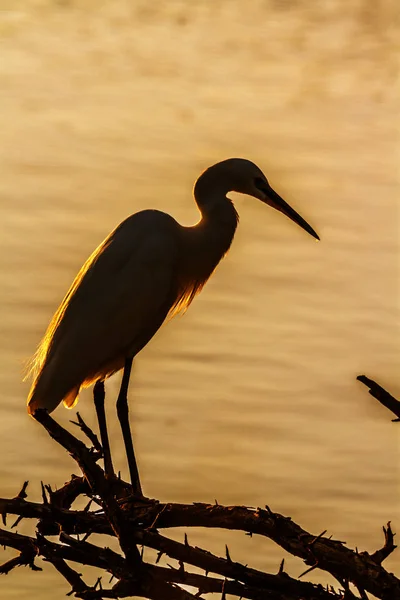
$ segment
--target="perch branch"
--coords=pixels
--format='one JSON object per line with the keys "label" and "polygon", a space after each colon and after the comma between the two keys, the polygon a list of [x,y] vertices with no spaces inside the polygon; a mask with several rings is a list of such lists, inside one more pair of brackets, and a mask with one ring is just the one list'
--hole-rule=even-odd
{"label": "perch branch", "polygon": [[[34,570],[39,569],[35,561],[39,556],[54,566],[71,587],[70,595],[87,600],[136,596],[157,600],[192,600],[206,593],[218,593],[223,600],[229,594],[253,600],[303,600],[365,599],[368,591],[381,600],[400,600],[400,581],[382,567],[382,561],[395,549],[394,536],[389,524],[384,530],[385,540],[383,547],[372,554],[354,552],[339,541],[326,537],[324,532],[315,536],[303,529],[289,518],[273,512],[267,507],[254,509],[238,506],[225,506],[196,503],[192,505],[165,503],[133,496],[131,485],[117,478],[108,478],[96,462],[102,450],[95,435],[78,416],[79,427],[95,447],[91,449],[59,425],[43,410],[35,415],[53,438],[69,452],[81,468],[84,477],[71,476],[71,480],[55,491],[42,484],[42,503],[27,501],[27,481],[14,499],[0,499],[0,511],[5,525],[8,513],[17,515],[17,523],[23,518],[38,519],[36,538],[0,529],[0,543],[16,550],[20,554],[0,567],[0,573],[10,573],[16,566],[27,565]],[[324,570],[334,576],[344,588],[344,593],[292,578],[280,568],[277,574],[264,573],[235,562],[226,546],[226,556],[222,558],[189,544],[186,533],[184,543],[178,542],[160,534],[158,530],[173,527],[194,527],[223,528],[267,537],[295,556],[300,557],[309,568],[303,575],[316,568]],[[111,588],[103,589],[100,580],[93,586],[89,586],[78,572],[65,561],[96,567],[111,574],[117,581]],[[116,537],[123,554],[89,543],[87,539],[91,533],[105,534]],[[155,565],[143,561],[136,545],[157,550],[158,558]],[[163,554],[177,561],[180,568],[165,568],[156,564]],[[89,505],[83,510],[72,510],[72,504],[81,495],[89,496]],[[205,570],[205,575],[187,571],[189,566]],[[349,591],[349,581],[359,590],[359,597]],[[182,588],[182,584],[198,590],[196,596]],[[60,543],[49,541],[47,535],[59,535]],[[91,509],[92,501],[101,506],[100,510]],[[85,539],[79,539],[76,534],[83,534]]]}
{"label": "perch branch", "polygon": [[[379,598],[379,587],[388,590],[385,596],[392,599],[399,597],[399,581],[392,575],[386,572],[380,564],[395,548],[394,544],[387,541],[382,549],[370,556],[366,553],[358,554],[344,547],[342,543],[319,536],[312,536],[290,520],[276,513],[259,509],[257,511],[243,507],[227,507],[203,504],[187,505],[154,504],[153,509],[147,507],[148,515],[144,518],[142,513],[140,518],[142,526],[138,528],[137,517],[133,516],[131,520],[136,526],[132,534],[135,542],[157,550],[179,561],[183,561],[199,568],[241,581],[247,585],[289,592],[301,583],[288,577],[280,581],[276,576],[263,573],[228,560],[217,557],[201,549],[177,542],[160,535],[157,531],[145,528],[154,522],[154,509],[160,514],[157,524],[161,527],[182,526],[192,526],[223,527],[229,529],[243,529],[271,537],[280,545],[294,554],[294,550],[305,560],[306,564],[318,562],[318,567],[327,570],[342,580],[349,579],[364,589],[374,590]],[[113,533],[111,527],[105,528],[105,515],[97,515],[91,512],[57,509],[53,519],[61,524],[63,531],[62,536],[66,536],[68,532],[73,533],[91,530],[96,533]],[[0,501],[0,505],[9,512],[35,518],[42,519],[42,533],[54,533],[53,529],[47,532],[44,524],[51,523],[51,505],[45,505],[12,499]],[[304,583],[304,587],[301,591],[305,597],[310,597],[310,584]],[[385,530],[388,539],[393,541],[391,529]],[[106,564],[108,559],[104,559],[102,565]],[[310,548],[311,556],[306,552]]]}
{"label": "perch branch", "polygon": [[141,561],[140,555],[133,541],[132,536],[127,535],[131,528],[130,524],[125,518],[122,511],[115,498],[114,493],[115,484],[120,482],[116,480],[111,481],[106,478],[104,472],[96,463],[90,451],[83,443],[62,427],[44,410],[37,410],[34,416],[46,429],[52,438],[66,449],[78,463],[94,494],[98,494],[102,500],[107,513],[110,524],[121,545],[122,550],[132,566],[138,566]]}

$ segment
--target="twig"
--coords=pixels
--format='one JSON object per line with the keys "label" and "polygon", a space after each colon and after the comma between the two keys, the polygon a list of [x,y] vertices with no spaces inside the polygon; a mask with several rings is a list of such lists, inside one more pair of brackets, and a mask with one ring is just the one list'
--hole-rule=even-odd
{"label": "twig", "polygon": [[76,412],[77,422],[71,420],[70,422],[75,425],[79,427],[82,431],[85,434],[92,444],[94,449],[102,456],[103,450],[98,438],[96,434],[92,430],[85,422],[81,416],[79,412]]}
{"label": "twig", "polygon": [[[384,569],[376,558],[365,553],[357,553],[346,547],[340,542],[308,533],[291,520],[277,513],[261,509],[255,510],[244,507],[227,507],[197,503],[193,505],[175,504],[149,504],[140,510],[140,517],[137,516],[135,506],[128,503],[124,508],[125,516],[129,518],[133,528],[132,537],[135,543],[146,545],[179,560],[183,560],[206,570],[217,572],[226,577],[236,578],[250,585],[258,586],[260,582],[251,575],[251,570],[244,571],[246,578],[239,577],[237,572],[238,564],[232,562],[233,568],[229,571],[229,562],[215,557],[204,551],[169,539],[145,528],[154,524],[154,517],[158,515],[157,527],[197,526],[214,527],[249,531],[268,537],[293,554],[301,557],[306,563],[313,567],[318,559],[318,568],[329,572],[340,581],[348,579],[379,597],[381,589],[387,590],[390,600],[400,597],[400,581]],[[105,515],[97,515],[83,511],[58,510],[56,516],[65,533],[84,533],[90,530],[93,533],[113,533]],[[44,506],[24,501],[24,516],[42,518]],[[6,503],[7,512],[19,513],[21,507],[12,500],[0,500],[0,508]],[[47,534],[55,532],[46,519],[41,524],[41,531]],[[383,556],[383,549],[381,549],[376,556]],[[384,552],[388,553],[390,546],[386,546]],[[215,559],[221,563],[210,563]],[[272,576],[262,574],[267,578]],[[262,585],[266,585],[265,578]]]}
{"label": "twig", "polygon": [[381,404],[387,408],[396,415],[397,419],[392,419],[393,422],[397,422],[400,421],[400,401],[395,398],[388,392],[373,380],[370,379],[364,375],[361,375],[356,378],[365,385],[370,388],[369,393],[378,400]]}
{"label": "twig", "polygon": [[25,499],[27,496],[26,490],[29,483],[28,479],[27,481],[24,482],[22,487],[16,498],[19,499]]}
{"label": "twig", "polygon": [[71,591],[65,595],[70,596],[73,594],[78,597],[80,596],[80,593],[88,591],[90,589],[87,585],[83,580],[80,574],[67,564],[63,559],[59,558],[55,558],[51,559],[47,559],[68,582],[71,586]]}
{"label": "twig", "polygon": [[[18,551],[19,555],[5,563],[0,569],[0,573],[8,573],[21,564],[36,570],[35,558],[39,556],[51,563],[71,586],[69,594],[84,600],[138,596],[154,600],[193,600],[207,593],[216,593],[224,600],[229,594],[253,600],[347,600],[366,599],[368,591],[381,600],[400,600],[400,581],[382,567],[382,561],[395,549],[394,536],[389,523],[385,529],[385,545],[371,555],[350,550],[342,542],[325,537],[326,531],[316,535],[307,532],[289,518],[274,512],[269,507],[255,509],[247,507],[197,503],[192,505],[166,503],[133,497],[131,485],[117,478],[108,479],[91,449],[59,425],[43,410],[35,415],[52,437],[70,453],[82,470],[83,477],[73,476],[59,491],[53,491],[50,486],[42,484],[42,503],[34,503],[26,500],[27,481],[14,499],[0,499],[0,511],[4,522],[8,513],[16,514],[18,523],[22,518],[38,519],[36,538],[0,529],[0,543]],[[158,533],[160,528],[199,526],[239,530],[268,537],[293,555],[301,558],[309,568],[303,574],[317,568],[332,574],[344,588],[344,593],[290,577],[280,566],[278,574],[263,573],[233,561],[227,546],[224,558],[216,556],[203,549],[190,545],[186,533],[183,544]],[[90,587],[78,572],[65,561],[97,567],[117,581],[111,588],[103,589],[100,578]],[[158,551],[156,564],[163,554],[178,561],[179,568],[167,568],[142,561],[144,546]],[[117,537],[122,553],[90,543],[87,539],[93,532]],[[84,510],[71,510],[72,503],[83,493],[91,500]],[[349,581],[359,590],[359,598],[349,591]],[[60,543],[48,540],[45,535],[59,534]],[[92,500],[101,506],[101,511],[90,511]],[[189,567],[204,569],[205,575],[190,572]],[[198,591],[194,595],[181,585],[190,586]],[[78,424],[84,432],[86,426],[78,417]],[[137,545],[141,545],[142,553],[138,552]],[[84,534],[83,540],[76,534]]]}
{"label": "twig", "polygon": [[386,529],[383,525],[384,538],[385,538],[384,546],[380,549],[375,552],[370,556],[373,561],[380,565],[397,547],[394,543],[394,538],[395,534],[393,532],[391,528],[391,523],[390,520],[387,524]]}
{"label": "twig", "polygon": [[94,461],[90,451],[83,443],[62,427],[44,410],[36,410],[34,416],[46,429],[50,435],[55,440],[71,453],[73,457],[78,463],[93,492],[98,494],[102,499],[106,510],[109,522],[120,543],[122,549],[125,555],[133,567],[139,565],[141,561],[139,553],[129,533],[131,529],[131,525],[124,517],[123,513],[116,500],[114,494],[115,488],[114,484],[115,480],[111,481],[107,480],[103,470]]}

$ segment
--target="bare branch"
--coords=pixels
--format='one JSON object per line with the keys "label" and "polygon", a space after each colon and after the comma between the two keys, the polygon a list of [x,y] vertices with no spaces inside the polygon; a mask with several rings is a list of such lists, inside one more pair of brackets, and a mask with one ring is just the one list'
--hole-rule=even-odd
{"label": "bare branch", "polygon": [[394,543],[394,537],[395,535],[392,530],[390,521],[388,521],[386,529],[383,525],[383,529],[385,540],[384,546],[378,550],[370,556],[373,561],[380,565],[397,547]]}
{"label": "bare branch", "polygon": [[[376,554],[371,556],[366,553],[357,553],[347,548],[340,542],[319,535],[315,536],[307,532],[291,520],[277,513],[260,509],[255,510],[244,507],[226,507],[219,505],[196,504],[192,505],[149,503],[138,507],[128,501],[123,507],[125,516],[129,518],[133,528],[131,541],[156,549],[161,554],[165,554],[211,572],[236,579],[257,587],[261,583],[255,576],[263,576],[262,585],[270,584],[273,590],[271,575],[263,574],[247,569],[245,578],[237,573],[241,566],[237,563],[216,557],[203,550],[174,541],[146,528],[154,523],[155,515],[158,515],[157,523],[160,527],[183,526],[201,526],[245,530],[250,529],[253,533],[267,536],[293,554],[301,557],[307,565],[328,571],[340,581],[348,579],[357,585],[379,597],[379,589],[385,589],[392,594],[391,598],[399,597],[400,583],[395,576],[385,571],[376,557],[384,559],[390,553],[388,544]],[[105,516],[83,511],[72,511],[57,509],[53,516],[62,526],[64,533],[89,532],[114,534]],[[41,518],[41,532],[46,533],[54,533],[54,528],[45,525],[51,522],[51,509],[43,505],[15,500],[0,500],[0,510],[6,508],[7,512],[19,513],[36,518]]]}
{"label": "bare branch", "polygon": [[96,434],[92,430],[85,422],[81,416],[79,412],[76,412],[77,422],[71,420],[70,422],[75,425],[79,427],[82,431],[85,434],[92,444],[94,449],[99,453],[99,458],[103,455],[103,450],[101,445]]}
{"label": "bare branch", "polygon": [[[18,555],[0,566],[0,573],[7,574],[18,566],[26,565],[38,571],[35,561],[39,556],[54,566],[71,587],[69,594],[84,600],[137,596],[153,600],[193,600],[205,594],[217,593],[222,600],[229,595],[255,600],[364,600],[368,591],[381,600],[400,600],[400,581],[382,567],[383,560],[395,549],[394,536],[389,523],[384,529],[385,545],[372,554],[350,550],[340,541],[325,537],[326,531],[316,535],[307,532],[289,518],[274,512],[268,507],[255,509],[239,506],[197,503],[191,505],[166,503],[133,496],[131,485],[118,478],[108,478],[97,462],[98,447],[95,452],[58,424],[45,411],[38,411],[35,416],[53,438],[71,454],[82,470],[83,477],[74,476],[59,490],[55,491],[48,485],[42,485],[42,503],[27,501],[27,481],[15,498],[0,500],[0,510],[5,524],[7,514],[17,515],[17,523],[23,518],[38,520],[36,537],[25,536],[0,528],[0,544],[16,550]],[[291,554],[301,558],[308,567],[302,576],[317,568],[332,574],[345,589],[340,591],[292,578],[284,572],[282,563],[277,574],[264,573],[234,561],[226,545],[225,557],[218,557],[201,548],[191,546],[186,533],[182,544],[160,534],[158,530],[173,527],[215,527],[241,531],[249,535],[261,535],[272,540]],[[94,585],[88,585],[77,570],[65,561],[96,567],[116,580],[112,587],[103,588],[100,577]],[[117,537],[121,553],[90,543],[87,539],[93,532]],[[142,550],[146,547],[157,551],[156,564],[144,563]],[[89,502],[84,510],[71,510],[72,503],[81,495],[89,496]],[[157,564],[163,554],[177,561],[180,568],[165,568]],[[95,446],[95,434],[85,430],[86,425],[78,418],[78,424]],[[60,543],[48,540],[47,535],[59,535]],[[349,588],[350,581],[359,591],[359,596],[354,595]],[[191,567],[204,570],[206,575],[190,572]],[[100,510],[92,510],[93,503],[100,506]],[[181,586],[190,586],[195,592],[188,591]]]}
{"label": "bare branch", "polygon": [[373,380],[370,379],[364,375],[361,375],[356,378],[365,385],[370,388],[369,393],[378,400],[381,404],[387,408],[396,415],[397,418],[392,420],[395,422],[400,421],[400,401],[395,398],[388,392]]}

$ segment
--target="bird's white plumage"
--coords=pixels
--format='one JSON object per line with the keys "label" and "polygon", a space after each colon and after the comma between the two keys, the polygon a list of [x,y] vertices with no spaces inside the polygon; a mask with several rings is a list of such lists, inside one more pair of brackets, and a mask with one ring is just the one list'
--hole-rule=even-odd
{"label": "bird's white plumage", "polygon": [[54,318],[44,339],[38,357],[38,373],[28,400],[31,413],[38,407],[53,410],[64,398],[70,406],[81,385],[88,385],[93,381],[123,367],[125,356],[136,354],[147,342],[165,318],[173,302],[174,273],[177,257],[176,222],[167,214],[156,211],[144,211],[131,216],[119,225],[94,252],[81,269]]}
{"label": "bird's white plumage", "polygon": [[317,234],[271,187],[260,169],[250,161],[236,158],[223,161],[207,169],[198,179],[194,188],[194,196],[202,216],[200,222],[192,227],[183,227],[166,213],[150,210],[133,215],[120,224],[93,253],[83,266],[52,320],[34,359],[35,378],[28,399],[28,411],[33,415],[38,408],[45,408],[50,412],[63,400],[67,406],[73,405],[80,388],[119,370],[143,348],[162,324],[168,313],[174,314],[189,304],[201,289],[231,245],[239,217],[226,195],[230,190],[250,195],[279,210],[317,239]]}

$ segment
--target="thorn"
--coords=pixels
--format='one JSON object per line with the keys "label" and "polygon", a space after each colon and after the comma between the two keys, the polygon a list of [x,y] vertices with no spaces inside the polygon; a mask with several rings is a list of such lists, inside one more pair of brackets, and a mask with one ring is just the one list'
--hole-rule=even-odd
{"label": "thorn", "polygon": [[185,569],[183,561],[180,560],[179,563],[179,573],[182,575],[186,574],[185,573]]}
{"label": "thorn", "polygon": [[89,510],[93,501],[91,498],[88,503],[83,510],[83,512],[87,513]]}
{"label": "thorn", "polygon": [[17,494],[17,498],[21,499],[25,499],[27,496],[26,489],[29,483],[29,481],[25,481],[18,495]]}
{"label": "thorn", "polygon": [[96,590],[98,586],[99,590],[102,590],[101,580],[102,578],[100,575],[96,581],[93,587],[93,590]]}
{"label": "thorn", "polygon": [[144,545],[142,545],[141,548],[140,555],[141,561],[143,561],[144,551]]}
{"label": "thorn", "polygon": [[283,558],[280,564],[279,568],[278,575],[280,575],[284,574],[284,565],[285,559]]}
{"label": "thorn", "polygon": [[189,545],[187,533],[185,533],[184,536],[184,545],[187,547],[189,547]]}
{"label": "thorn", "polygon": [[219,504],[217,500],[217,499],[214,500],[215,506],[219,506]]}
{"label": "thorn", "polygon": [[87,541],[90,536],[91,534],[92,536],[93,530],[92,531],[91,529],[87,531],[82,539],[82,543],[83,542]]}
{"label": "thorn", "polygon": [[326,530],[324,530],[324,531],[314,538],[308,545],[310,547],[315,544],[316,541],[320,540],[323,535],[328,531]]}
{"label": "thorn", "polygon": [[163,551],[159,551],[157,555],[157,557],[155,563],[156,564],[158,564],[160,560],[164,553]]}
{"label": "thorn", "polygon": [[108,583],[111,584],[115,576],[112,574],[110,579]]}
{"label": "thorn", "polygon": [[250,532],[246,532],[245,535],[251,537],[252,539],[253,533],[254,532],[249,531]]}
{"label": "thorn", "polygon": [[72,424],[73,424],[78,427],[81,427],[82,423],[83,422],[81,417],[80,416],[79,412],[77,412],[76,415],[77,421],[75,421],[71,419],[69,422]]}
{"label": "thorn", "polygon": [[42,480],[41,482],[41,487],[43,503],[44,505],[48,505],[49,504],[48,499],[46,494],[46,490],[44,485]]}
{"label": "thorn", "polygon": [[396,533],[393,533],[392,529],[391,528],[391,521],[388,521],[386,528],[385,530],[385,527],[383,527],[385,535],[386,537],[386,533],[389,537],[390,535],[393,539],[395,537]]}
{"label": "thorn", "polygon": [[7,514],[5,510],[3,513],[2,511],[2,521],[4,526],[7,526]]}
{"label": "thorn", "polygon": [[298,576],[299,579],[305,575],[309,573],[318,567],[318,560],[315,564]]}
{"label": "thorn", "polygon": [[226,555],[226,559],[230,564],[232,561],[230,555],[229,550],[227,545],[225,545]]}
{"label": "thorn", "polygon": [[274,517],[275,516],[274,514],[268,505],[265,505],[265,509],[270,517]]}
{"label": "thorn", "polygon": [[12,528],[18,527],[16,526],[21,522],[24,517],[21,515],[19,515],[16,520],[11,527]]}

